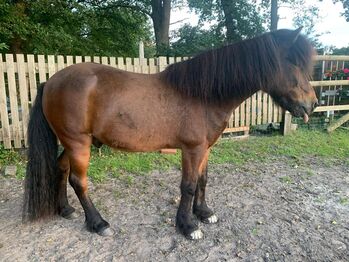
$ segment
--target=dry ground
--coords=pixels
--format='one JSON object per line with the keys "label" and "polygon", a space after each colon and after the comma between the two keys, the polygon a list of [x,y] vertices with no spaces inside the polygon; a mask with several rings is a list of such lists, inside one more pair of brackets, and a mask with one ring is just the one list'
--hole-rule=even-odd
{"label": "dry ground", "polygon": [[153,172],[146,176],[138,176],[132,184],[120,183],[120,180],[109,178],[103,183],[90,184],[91,197],[102,214],[116,230],[117,234],[113,237],[104,238],[86,231],[83,227],[84,218],[80,205],[70,189],[69,194],[72,205],[77,208],[78,218],[71,220],[60,218],[45,222],[28,225],[21,224],[22,182],[14,178],[0,178],[0,261],[7,261],[344,261],[349,261],[349,167],[345,164],[330,162],[324,164],[319,160],[308,159],[305,166],[295,166],[285,159],[281,158],[269,164],[253,162],[240,167],[229,165],[210,166],[208,192],[208,202],[221,220],[215,225],[199,224],[206,237],[200,241],[189,241],[176,232],[174,222],[179,194],[180,170]]}

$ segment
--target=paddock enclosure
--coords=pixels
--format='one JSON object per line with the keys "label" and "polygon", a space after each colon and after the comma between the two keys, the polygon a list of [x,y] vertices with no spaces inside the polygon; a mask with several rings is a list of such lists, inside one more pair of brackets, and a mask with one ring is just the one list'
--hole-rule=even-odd
{"label": "paddock enclosure", "polygon": [[[6,54],[0,56],[0,143],[3,143],[5,148],[20,148],[27,147],[27,129],[30,107],[36,96],[36,91],[39,83],[44,82],[56,72],[72,64],[84,62],[93,62],[107,65],[127,71],[148,74],[156,73],[162,71],[170,64],[187,59],[186,57],[133,58],[88,56],[37,55],[27,54]],[[341,111],[349,111],[349,78],[323,80],[325,72],[349,68],[349,56],[334,56],[324,55],[317,56],[314,73],[314,79],[311,83],[316,89],[320,104],[314,111],[320,113],[324,112],[328,115]],[[281,122],[285,114],[281,108],[273,102],[270,96],[262,92],[257,92],[245,101],[235,110],[230,119],[227,131],[246,131],[251,126]]]}

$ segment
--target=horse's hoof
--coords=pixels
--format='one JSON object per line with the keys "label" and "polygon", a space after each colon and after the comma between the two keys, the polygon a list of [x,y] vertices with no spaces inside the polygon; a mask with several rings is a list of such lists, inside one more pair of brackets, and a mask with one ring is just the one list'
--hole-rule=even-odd
{"label": "horse's hoof", "polygon": [[76,212],[72,212],[74,213],[71,213],[67,215],[63,216],[63,218],[70,220],[72,220],[78,218],[79,216]]}
{"label": "horse's hoof", "polygon": [[203,234],[201,230],[199,229],[196,230],[189,235],[189,239],[194,240],[198,240],[203,238]]}
{"label": "horse's hoof", "polygon": [[106,228],[102,230],[99,232],[98,231],[98,235],[105,237],[111,236],[115,235],[115,232],[112,228],[108,227],[109,228]]}
{"label": "horse's hoof", "polygon": [[213,224],[218,222],[218,217],[215,215],[213,215],[201,221],[208,224]]}

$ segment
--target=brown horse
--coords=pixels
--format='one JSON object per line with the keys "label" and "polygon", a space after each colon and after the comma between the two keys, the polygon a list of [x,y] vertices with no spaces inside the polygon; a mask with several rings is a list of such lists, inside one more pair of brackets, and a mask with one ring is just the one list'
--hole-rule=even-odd
{"label": "brown horse", "polygon": [[[90,63],[76,64],[59,71],[38,89],[38,94],[31,112],[28,132],[29,151],[25,190],[24,220],[34,220],[58,214],[66,218],[70,218],[75,209],[68,204],[66,189],[68,179],[79,199],[84,210],[88,230],[103,235],[112,235],[113,231],[99,213],[88,196],[87,177],[91,144],[98,146],[105,144],[118,150],[147,152],[166,148],[177,148],[182,150],[182,165],[181,198],[176,219],[177,229],[187,237],[193,239],[201,238],[203,234],[198,227],[193,215],[205,223],[215,223],[218,219],[205,202],[205,190],[207,178],[207,165],[210,149],[221,135],[226,126],[232,112],[241,102],[259,90],[267,92],[284,108],[290,111],[294,116],[303,117],[305,121],[318,103],[313,89],[309,83],[312,67],[313,49],[307,40],[298,31],[280,30],[214,50],[208,51],[188,60],[171,65],[163,72],[151,75],[126,72],[108,66]],[[57,137],[65,148],[58,158]]]}

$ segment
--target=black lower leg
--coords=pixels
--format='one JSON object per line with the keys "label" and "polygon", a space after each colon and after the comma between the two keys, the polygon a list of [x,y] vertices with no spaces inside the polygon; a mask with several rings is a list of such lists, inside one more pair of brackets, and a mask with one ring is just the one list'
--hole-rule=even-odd
{"label": "black lower leg", "polygon": [[198,229],[198,225],[196,224],[191,211],[192,201],[195,192],[196,184],[194,183],[187,183],[182,181],[181,186],[181,199],[177,214],[176,221],[176,225],[180,232],[182,232],[185,236],[189,236],[191,233]]}
{"label": "black lower leg", "polygon": [[67,195],[67,181],[70,171],[70,167],[69,160],[65,153],[65,151],[63,151],[58,160],[59,164],[58,170],[60,178],[58,194],[58,214],[65,218],[70,218],[72,214],[75,210],[72,206],[69,205]]}
{"label": "black lower leg", "polygon": [[205,198],[205,192],[207,181],[207,166],[203,171],[203,173],[199,177],[195,193],[194,201],[193,206],[193,212],[201,221],[206,222],[209,217],[210,217],[215,213],[207,206]]}
{"label": "black lower leg", "polygon": [[86,188],[83,187],[80,182],[81,182],[78,177],[73,174],[72,173],[69,177],[69,181],[72,186],[74,189],[84,210],[85,215],[85,219],[87,230],[91,232],[95,232],[101,234],[105,229],[110,227],[109,223],[102,218],[100,214],[97,210],[88,196]]}

